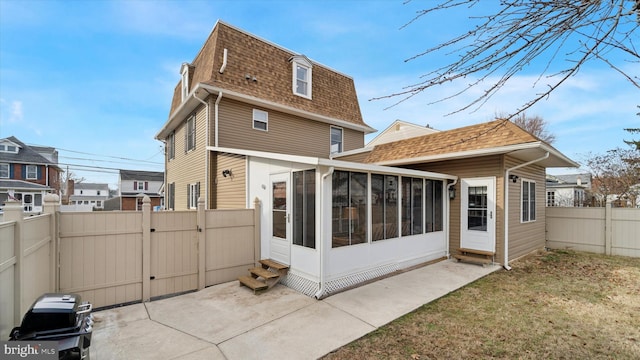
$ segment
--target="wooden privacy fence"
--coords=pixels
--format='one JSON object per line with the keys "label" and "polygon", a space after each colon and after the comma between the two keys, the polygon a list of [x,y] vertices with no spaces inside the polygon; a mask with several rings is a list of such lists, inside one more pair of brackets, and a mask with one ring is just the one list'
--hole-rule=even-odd
{"label": "wooden privacy fence", "polygon": [[144,301],[234,280],[260,260],[260,202],[256,200],[255,209],[219,210],[204,210],[204,201],[199,201],[197,211],[151,212],[149,200],[145,197],[142,211],[64,213],[57,211],[59,201],[56,195],[47,195],[45,199],[44,215],[23,219],[22,206],[9,202],[5,207],[4,222],[0,224],[0,338],[8,338],[11,328],[18,325],[24,313],[38,296],[46,292],[63,292],[79,294],[96,308],[132,302]]}
{"label": "wooden privacy fence", "polygon": [[546,241],[547,247],[555,249],[571,249],[609,255],[614,255],[634,257],[640,257],[640,209],[630,208],[613,208],[609,202],[605,208],[552,207],[546,207]]}

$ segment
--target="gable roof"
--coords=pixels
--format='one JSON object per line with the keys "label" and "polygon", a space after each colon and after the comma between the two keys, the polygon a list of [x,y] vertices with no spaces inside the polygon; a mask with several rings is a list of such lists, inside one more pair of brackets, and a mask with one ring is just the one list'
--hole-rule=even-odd
{"label": "gable roof", "polygon": [[19,150],[18,153],[14,153],[0,152],[0,161],[4,162],[15,163],[29,164],[40,165],[48,165],[53,166],[57,168],[57,164],[51,161],[39,153],[32,147],[25,144],[15,137],[11,136],[0,140],[1,141],[8,141],[15,144],[19,146]]}
{"label": "gable roof", "polygon": [[120,180],[131,180],[136,181],[140,180],[164,182],[164,172],[141,171],[135,170],[120,170]]}
{"label": "gable roof", "polygon": [[[294,94],[292,88],[292,58],[302,55],[260,38],[221,21],[217,21],[212,31],[194,60],[189,65],[189,93],[198,95],[198,90],[204,89],[209,93],[223,92],[223,97],[235,96],[264,101],[266,108],[275,105],[341,121],[360,128],[368,133],[373,131],[362,119],[354,83],[352,78],[311,60],[313,96],[311,100]],[[178,115],[183,115],[182,107],[186,104],[182,100],[182,80],[180,80],[174,90],[168,122],[156,137],[161,138],[176,125],[171,120]],[[220,73],[223,64],[225,48],[227,52],[227,60],[224,71]],[[192,106],[201,104],[195,101]]]}
{"label": "gable roof", "polygon": [[549,158],[538,163],[546,167],[577,167],[578,165],[551,146],[508,120],[500,119],[493,121],[435,133],[394,142],[378,145],[371,149],[364,162],[388,165],[397,165],[430,162],[461,158],[500,154],[506,154],[527,161],[538,158],[546,152],[550,153]]}
{"label": "gable roof", "polygon": [[392,142],[434,133],[439,131],[428,126],[422,126],[397,119],[389,126],[368,143],[367,142],[366,147],[371,147],[385,143]]}

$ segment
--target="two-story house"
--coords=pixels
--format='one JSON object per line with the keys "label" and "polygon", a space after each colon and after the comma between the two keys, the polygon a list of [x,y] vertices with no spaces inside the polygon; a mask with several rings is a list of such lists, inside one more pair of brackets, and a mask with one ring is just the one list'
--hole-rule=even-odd
{"label": "two-story house", "polygon": [[142,200],[145,195],[150,198],[152,208],[157,207],[161,207],[163,202],[163,197],[161,193],[161,189],[164,183],[164,172],[129,170],[119,170],[118,195],[113,201],[117,202],[117,209],[122,210],[127,210],[142,211]]}
{"label": "two-story house", "polygon": [[[364,136],[374,131],[362,118],[353,79],[316,61],[222,22],[218,21],[196,58],[180,67],[181,78],[175,89],[168,119],[155,137],[165,143],[166,209],[194,210],[200,197],[207,209],[252,208],[256,199],[261,202],[260,255],[290,266],[284,284],[311,296],[322,297],[349,286],[405,268],[448,257],[450,252],[463,246],[492,256],[491,260],[509,266],[507,261],[544,245],[544,206],[544,186],[534,186],[544,181],[544,167],[576,165],[552,147],[504,120],[443,132],[422,128],[418,134],[407,130],[407,124],[397,123],[376,143],[365,147]],[[515,220],[512,242],[508,241],[509,228],[506,222]],[[505,216],[507,203],[514,209],[513,218]]]}
{"label": "two-story house", "polygon": [[61,170],[58,165],[57,152],[53,147],[41,147],[29,146],[12,136],[0,140],[0,208],[9,199],[21,201],[26,213],[37,213],[42,211],[42,201],[45,194],[51,192],[59,194],[60,186]]}
{"label": "two-story house", "polygon": [[104,202],[109,199],[110,193],[108,184],[104,183],[86,183],[84,182],[76,183],[72,180],[68,180],[68,189],[69,199],[68,201],[69,205],[81,206],[80,205],[101,210],[104,209]]}

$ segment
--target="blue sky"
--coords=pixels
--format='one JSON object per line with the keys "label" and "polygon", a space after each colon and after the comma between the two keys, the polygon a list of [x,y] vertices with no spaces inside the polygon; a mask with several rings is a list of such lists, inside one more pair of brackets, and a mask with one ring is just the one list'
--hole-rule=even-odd
{"label": "blue sky", "polygon": [[[532,69],[521,74],[481,109],[444,116],[471,101],[483,88],[478,88],[463,96],[428,106],[442,95],[456,92],[463,84],[445,85],[386,110],[395,100],[372,101],[368,99],[390,94],[418,80],[419,76],[452,60],[446,54],[404,62],[408,58],[467,29],[470,24],[468,16],[490,11],[492,2],[483,2],[481,7],[465,11],[448,12],[422,19],[401,30],[402,26],[430,2],[378,1],[135,1],[70,1],[0,0],[0,138],[15,136],[25,143],[56,147],[60,154],[60,163],[89,182],[109,183],[111,188],[117,187],[117,168],[163,171],[163,149],[154,136],[167,120],[173,89],[179,80],[180,64],[193,60],[218,19],[308,57],[354,78],[365,122],[382,132],[395,118],[444,130],[491,120],[497,114],[508,113],[521,105],[546,84],[538,79],[535,69],[544,63],[533,64]],[[624,145],[623,140],[632,138],[623,128],[640,127],[640,117],[636,116],[640,92],[621,76],[601,64],[593,64],[583,69],[547,99],[530,109],[526,114],[544,117],[557,139],[553,146],[578,162],[590,151],[598,153]],[[627,71],[638,76],[638,64],[620,62]]]}

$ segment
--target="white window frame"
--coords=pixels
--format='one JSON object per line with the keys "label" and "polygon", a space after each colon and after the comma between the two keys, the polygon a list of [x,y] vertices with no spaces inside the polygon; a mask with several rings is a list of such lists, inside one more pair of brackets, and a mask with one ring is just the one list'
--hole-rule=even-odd
{"label": "white window frame", "polygon": [[[268,131],[268,112],[261,110],[257,109],[253,109],[253,121],[252,123],[253,129],[261,131]],[[257,128],[256,124],[264,124],[264,128],[258,127]]]}
{"label": "white window frame", "polygon": [[[536,221],[536,207],[537,203],[536,194],[536,181],[527,179],[521,179],[521,185],[520,200],[521,208],[520,215],[521,223],[528,223]],[[524,204],[524,192],[526,186],[529,196],[527,204]],[[527,214],[527,218],[525,218],[525,207],[526,205],[528,210]],[[531,184],[534,184],[534,188],[533,195],[531,192]]]}
{"label": "white window frame", "polygon": [[[0,178],[9,178],[10,176],[10,171],[9,164],[7,163],[4,163],[0,164]],[[6,176],[3,176],[5,172],[6,170]]]}
{"label": "white window frame", "polygon": [[[330,126],[330,154],[334,154],[343,152],[344,150],[344,132],[343,128],[338,127],[334,126]],[[333,137],[333,130],[335,129],[340,131],[340,136],[339,149],[336,151],[334,151],[333,146],[334,146]]]}
{"label": "white window frame", "polygon": [[[303,98],[312,99],[312,65],[305,57],[301,56],[297,56],[292,59],[292,90],[295,95],[303,97]],[[302,79],[298,79],[298,67],[304,68],[306,71],[306,78]],[[300,92],[298,90],[298,81],[303,81],[306,85],[306,93]]]}
{"label": "white window frame", "polygon": [[145,190],[144,181],[137,181],[137,189],[135,189],[139,191],[143,191]]}
{"label": "white window frame", "polygon": [[191,115],[187,120],[185,126],[186,137],[185,138],[185,153],[194,150],[196,146],[196,119],[195,115]]}
{"label": "white window frame", "polygon": [[15,145],[0,144],[0,152],[12,153],[17,154],[18,152],[18,147]]}
{"label": "white window frame", "polygon": [[189,194],[188,192],[189,200],[189,208],[191,209],[195,209],[197,208],[197,204],[198,198],[197,200],[198,192],[198,183],[191,183],[193,184],[189,184]]}
{"label": "white window frame", "polygon": [[26,179],[29,180],[36,180],[38,179],[37,170],[37,166],[35,165],[27,165],[26,168]]}

